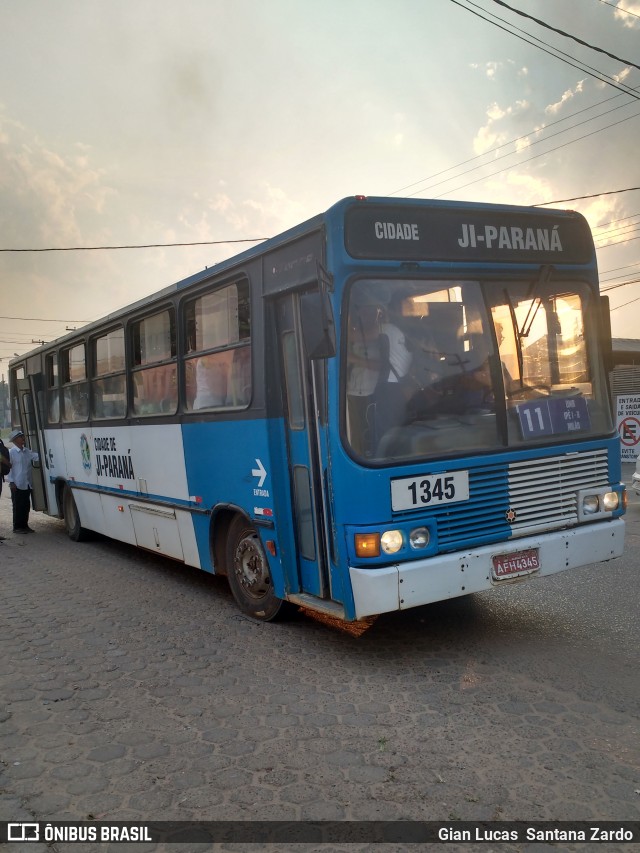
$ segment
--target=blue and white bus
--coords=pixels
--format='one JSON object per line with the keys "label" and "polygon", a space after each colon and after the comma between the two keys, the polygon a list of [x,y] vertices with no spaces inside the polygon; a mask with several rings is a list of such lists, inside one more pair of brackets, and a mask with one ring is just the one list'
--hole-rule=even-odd
{"label": "blue and white bus", "polygon": [[79,541],[93,531],[226,577],[240,609],[258,619],[272,620],[292,606],[304,606],[348,620],[417,606],[616,558],[623,553],[625,495],[608,388],[610,337],[608,305],[599,294],[594,246],[586,220],[575,212],[455,202],[352,197],[281,235],[14,360],[9,367],[15,427],[22,427],[43,460],[34,492],[36,507],[64,520],[69,537]]}

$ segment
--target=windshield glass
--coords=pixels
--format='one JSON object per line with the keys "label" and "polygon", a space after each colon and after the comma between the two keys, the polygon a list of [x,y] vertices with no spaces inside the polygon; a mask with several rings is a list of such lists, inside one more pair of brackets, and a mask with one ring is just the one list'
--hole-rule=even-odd
{"label": "windshield glass", "polygon": [[407,280],[367,279],[354,282],[348,298],[345,371],[346,411],[345,428],[347,441],[354,454],[379,463],[565,439],[575,435],[581,437],[610,431],[611,426],[605,379],[595,353],[596,330],[587,331],[588,289],[576,283],[554,284],[547,273],[531,281],[498,282],[470,280]]}

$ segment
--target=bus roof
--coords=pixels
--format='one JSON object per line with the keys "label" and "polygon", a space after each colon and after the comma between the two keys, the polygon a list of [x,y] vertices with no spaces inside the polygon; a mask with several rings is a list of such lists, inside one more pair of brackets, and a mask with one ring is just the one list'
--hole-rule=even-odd
{"label": "bus roof", "polygon": [[[590,234],[588,225],[582,216],[574,211],[489,203],[407,198],[398,198],[357,195],[343,198],[325,211],[253,247],[160,289],[152,294],[120,308],[101,318],[11,360],[9,366],[15,365],[44,350],[58,346],[90,332],[116,322],[123,317],[154,302],[170,297],[182,290],[206,281],[213,276],[219,276],[264,254],[332,222],[341,230],[348,211],[354,208],[369,209],[419,211],[433,211],[436,215],[446,211],[459,214],[465,211],[475,214],[517,214],[521,216],[535,217],[536,221],[543,221],[549,218],[574,220],[580,229],[584,229]],[[361,253],[352,253],[354,257],[373,258],[377,256]]]}

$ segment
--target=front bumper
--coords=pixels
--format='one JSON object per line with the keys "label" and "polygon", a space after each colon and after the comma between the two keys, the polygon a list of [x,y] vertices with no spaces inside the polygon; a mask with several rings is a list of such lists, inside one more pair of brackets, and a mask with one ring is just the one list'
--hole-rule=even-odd
{"label": "front bumper", "polygon": [[[472,551],[451,553],[385,567],[368,569],[353,567],[349,568],[357,618],[414,607],[485,590],[507,583],[513,583],[619,557],[623,552],[625,524],[622,518],[606,521],[480,547]],[[540,569],[524,578],[496,581],[492,577],[492,556],[514,553],[535,548],[539,549]]]}

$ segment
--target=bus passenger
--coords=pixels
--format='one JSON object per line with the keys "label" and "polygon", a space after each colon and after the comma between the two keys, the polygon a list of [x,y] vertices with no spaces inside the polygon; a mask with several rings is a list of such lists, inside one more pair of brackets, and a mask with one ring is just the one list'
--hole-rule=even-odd
{"label": "bus passenger", "polygon": [[391,429],[406,422],[407,387],[404,381],[408,375],[412,360],[412,354],[409,349],[404,333],[393,322],[386,322],[381,325],[381,367],[379,379],[376,389],[376,434],[378,442]]}
{"label": "bus passenger", "polygon": [[429,420],[439,415],[443,396],[442,384],[444,366],[447,362],[444,354],[440,352],[432,332],[424,327],[420,341],[412,341],[412,363],[404,384],[408,396],[407,409],[407,423],[422,420]]}
{"label": "bus passenger", "polygon": [[24,433],[18,429],[10,433],[9,440],[14,444],[10,449],[10,457],[11,469],[6,478],[10,485],[13,508],[13,531],[17,533],[26,534],[34,531],[28,525],[30,510],[30,499],[32,487],[32,462],[39,462],[39,454],[26,447]]}
{"label": "bus passenger", "polygon": [[196,381],[196,396],[193,403],[193,410],[225,406],[227,393],[227,376],[226,365],[218,361],[215,356],[203,356],[197,360],[195,373]]}
{"label": "bus passenger", "polygon": [[[501,367],[503,378],[506,396],[510,398],[517,389],[517,386],[513,379],[510,372],[505,363],[501,359]],[[501,351],[504,340],[504,333],[502,323],[495,321],[495,329],[498,346]]]}
{"label": "bus passenger", "polygon": [[233,358],[230,369],[229,379],[227,393],[227,404],[233,406],[248,405],[251,398],[251,348],[247,346],[233,350]]}
{"label": "bus passenger", "polygon": [[355,451],[363,455],[371,455],[375,446],[375,425],[374,421],[375,403],[375,392],[379,377],[381,361],[381,352],[379,318],[381,310],[379,300],[370,294],[363,293],[354,298],[350,314],[347,360],[348,370],[347,386],[348,416],[348,428],[351,445]]}
{"label": "bus passenger", "polygon": [[[495,410],[495,394],[493,378],[491,370],[491,359],[490,346],[486,335],[477,333],[469,336],[471,348],[469,354],[471,361],[471,369],[467,369],[460,378],[458,386],[460,394],[460,399],[466,409]],[[500,361],[505,393],[509,396],[516,387],[505,364]],[[496,323],[496,333],[498,344],[502,343],[503,335],[501,324]]]}
{"label": "bus passenger", "polygon": [[[11,468],[9,447],[8,449],[5,445],[0,437],[0,496],[2,492],[2,484],[4,481],[5,475],[9,474]],[[4,541],[6,537],[0,535],[0,542]]]}

